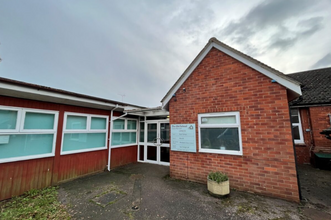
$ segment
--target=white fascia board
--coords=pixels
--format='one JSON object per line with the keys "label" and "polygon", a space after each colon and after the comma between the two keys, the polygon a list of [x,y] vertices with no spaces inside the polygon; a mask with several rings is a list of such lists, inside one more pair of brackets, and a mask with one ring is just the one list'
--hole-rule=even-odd
{"label": "white fascia board", "polygon": [[[105,103],[105,102],[93,100],[85,98],[82,98],[64,94],[53,92],[47,91],[40,89],[19,86],[6,83],[0,82],[0,88],[9,91],[25,93],[26,94],[39,95],[47,97],[65,100],[68,100],[76,102],[85,103],[107,107],[112,107],[112,108],[116,107],[116,104]],[[124,106],[119,106],[119,107],[124,109]],[[64,104],[68,104],[67,102]]]}
{"label": "white fascia board", "polygon": [[299,95],[302,95],[300,85],[298,85],[279,76],[271,72],[252,62],[227,49],[215,43],[212,43],[211,46],[216,48],[234,58],[252,68],[263,74],[272,79],[276,80],[276,82],[293,91]]}
{"label": "white fascia board", "polygon": [[136,112],[132,113],[128,112],[129,115],[144,116],[168,116],[169,114],[169,112],[165,110],[154,110],[156,111],[142,112]]}
{"label": "white fascia board", "polygon": [[252,68],[272,79],[276,80],[276,82],[293,91],[299,95],[302,95],[301,89],[300,85],[298,85],[287,80],[271,72],[252,62],[233,52],[232,51],[225,48],[216,43],[212,42],[205,49],[196,60],[189,69],[187,69],[183,76],[176,84],[168,95],[169,96],[165,97],[162,103],[162,106],[164,109],[174,94],[187,79],[195,69],[205,57],[212,48],[214,47],[219,50],[234,58]]}

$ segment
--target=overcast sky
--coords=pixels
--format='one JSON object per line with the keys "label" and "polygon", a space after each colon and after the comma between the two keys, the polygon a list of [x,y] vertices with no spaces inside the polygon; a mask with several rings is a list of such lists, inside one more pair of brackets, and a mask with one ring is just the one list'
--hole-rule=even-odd
{"label": "overcast sky", "polygon": [[0,0],[0,76],[8,78],[94,96],[121,101],[146,106],[158,106],[163,97],[212,36],[213,37],[285,73],[289,73],[331,66],[331,0],[280,0],[268,1],[254,0],[190,1],[186,0],[174,1],[149,0],[131,1],[82,0],[32,1]]}

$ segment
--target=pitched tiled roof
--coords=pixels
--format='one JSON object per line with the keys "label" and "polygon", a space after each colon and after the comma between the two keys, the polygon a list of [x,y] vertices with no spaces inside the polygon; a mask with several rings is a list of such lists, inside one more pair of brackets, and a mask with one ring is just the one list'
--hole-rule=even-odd
{"label": "pitched tiled roof", "polygon": [[255,69],[259,69],[260,72],[266,75],[266,71],[272,75],[272,79],[275,77],[279,77],[277,82],[296,93],[297,94],[301,94],[300,87],[300,82],[294,79],[289,77],[281,72],[253,58],[225,44],[213,37],[209,41],[192,62],[163,98],[161,101],[163,106],[167,105],[169,101],[169,97],[171,97],[175,93],[178,88],[186,79],[196,67],[204,56],[206,55],[205,53],[207,52],[213,47],[217,48],[222,51],[233,57],[237,57],[238,61],[243,60],[247,61],[246,66],[248,62],[252,68],[253,65]]}
{"label": "pitched tiled roof", "polygon": [[319,69],[295,73],[286,75],[301,83],[302,94],[303,95],[289,103],[293,106],[305,105],[326,104],[331,104],[331,67],[327,68]]}

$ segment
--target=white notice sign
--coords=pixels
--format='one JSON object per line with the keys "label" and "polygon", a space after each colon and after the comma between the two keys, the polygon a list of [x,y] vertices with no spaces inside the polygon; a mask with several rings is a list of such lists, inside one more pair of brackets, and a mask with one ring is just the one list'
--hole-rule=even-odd
{"label": "white notice sign", "polygon": [[196,152],[196,133],[195,124],[172,124],[171,127],[171,150],[174,151],[195,152]]}

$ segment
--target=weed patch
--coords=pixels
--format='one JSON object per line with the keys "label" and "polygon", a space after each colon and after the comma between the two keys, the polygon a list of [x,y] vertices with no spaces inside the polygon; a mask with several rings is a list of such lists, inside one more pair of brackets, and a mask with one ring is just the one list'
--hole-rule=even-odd
{"label": "weed patch", "polygon": [[11,199],[0,202],[0,219],[70,219],[70,215],[66,211],[65,207],[58,202],[57,197],[58,192],[56,187],[49,187],[44,189],[38,190],[33,189],[25,193],[21,196],[15,197]]}

